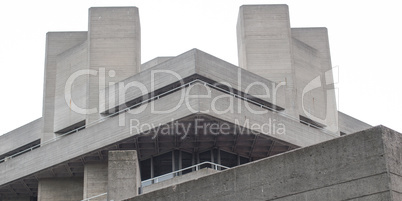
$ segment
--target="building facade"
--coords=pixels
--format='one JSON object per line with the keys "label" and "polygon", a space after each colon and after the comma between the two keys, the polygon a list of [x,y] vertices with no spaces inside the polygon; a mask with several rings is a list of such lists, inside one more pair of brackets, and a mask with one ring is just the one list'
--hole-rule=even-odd
{"label": "building facade", "polygon": [[[19,200],[61,201],[68,200],[126,200],[172,199],[179,200],[232,199],[274,200],[280,197],[297,200],[301,197],[289,198],[313,186],[303,180],[314,182],[313,177],[320,181],[314,189],[327,185],[317,172],[321,166],[335,172],[318,158],[323,157],[338,157],[339,151],[333,144],[346,139],[358,138],[363,133],[340,137],[367,129],[372,126],[337,111],[327,28],[290,28],[288,5],[246,5],[239,8],[237,36],[239,67],[197,49],[193,49],[177,56],[159,57],[141,64],[141,34],[139,12],[136,7],[107,7],[89,9],[88,31],[78,32],[47,32],[42,117],[0,137],[0,201]],[[254,194],[246,183],[263,192],[269,183],[286,179],[291,189]],[[390,133],[399,140],[399,134],[382,127],[369,130],[383,143],[389,143],[384,133]],[[297,188],[289,176],[290,170],[276,160],[282,160],[292,167],[297,167],[306,173],[298,172],[293,181],[302,186]],[[300,166],[299,161],[313,156],[317,157],[309,167]],[[345,159],[327,163],[336,166],[350,161]],[[341,166],[342,171],[350,172],[355,166]],[[246,185],[248,188],[233,188],[233,184]],[[279,176],[263,177],[277,171]],[[328,153],[320,149],[321,145],[328,148]],[[375,149],[374,155],[385,150]],[[339,179],[337,184],[347,181]],[[283,184],[280,189],[289,188]],[[335,196],[333,200],[342,199]]]}

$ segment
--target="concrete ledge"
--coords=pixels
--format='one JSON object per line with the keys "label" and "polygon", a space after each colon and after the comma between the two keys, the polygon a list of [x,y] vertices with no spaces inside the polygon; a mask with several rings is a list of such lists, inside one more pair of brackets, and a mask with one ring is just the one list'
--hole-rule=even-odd
{"label": "concrete ledge", "polygon": [[[43,118],[39,118],[31,122],[16,129],[5,134],[0,136],[0,155],[1,155],[14,150],[20,147],[30,143],[36,140],[40,139],[40,137],[42,132],[43,122]],[[0,160],[2,159],[1,157]]]}
{"label": "concrete ledge", "polygon": [[398,185],[401,181],[400,177],[402,170],[400,165],[402,149],[402,135],[383,126],[378,126],[371,129],[304,148],[299,149],[279,155],[240,166],[198,179],[128,199],[128,201],[155,200],[276,200],[348,200],[353,199],[376,200],[399,200]]}

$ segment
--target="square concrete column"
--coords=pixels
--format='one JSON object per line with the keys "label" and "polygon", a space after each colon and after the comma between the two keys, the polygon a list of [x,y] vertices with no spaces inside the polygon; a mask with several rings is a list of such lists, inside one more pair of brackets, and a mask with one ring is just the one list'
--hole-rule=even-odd
{"label": "square concrete column", "polygon": [[83,178],[50,178],[48,179],[43,179],[39,180],[38,191],[38,201],[77,201],[83,199]]}
{"label": "square concrete column", "polygon": [[140,72],[141,58],[141,54],[140,50],[141,46],[140,25],[139,12],[137,7],[95,7],[89,9],[88,30],[88,51],[89,49],[88,59],[89,69],[98,74],[89,76],[88,97],[88,108],[96,108],[98,112],[92,113],[87,116],[87,124],[94,122],[100,118],[100,113],[104,112],[106,108],[100,108],[101,103],[104,96],[100,92],[111,82],[118,82],[123,80]]}
{"label": "square concrete column", "polygon": [[[107,193],[108,187],[108,165],[107,161],[102,163],[91,163],[85,164],[84,173],[84,193],[83,195],[84,199],[90,198],[96,196],[106,193]],[[95,198],[92,198],[91,201],[106,201],[107,199],[107,195],[103,195]]]}
{"label": "square concrete column", "polygon": [[285,113],[298,119],[296,99],[295,72],[294,66],[292,66],[292,49],[291,32],[289,14],[289,10],[287,5],[244,5],[240,7],[237,24],[237,37],[238,51],[239,67],[243,68],[267,79],[277,83],[281,83],[279,90],[284,92],[284,97],[277,97],[277,102],[285,101]]}
{"label": "square concrete column", "polygon": [[56,100],[56,88],[57,66],[57,61],[58,55],[77,45],[82,43],[86,41],[87,37],[87,32],[49,32],[46,36],[46,42],[45,65],[44,81],[43,98],[43,111],[42,115],[44,120],[44,125],[42,135],[40,136],[42,143],[55,137],[54,122],[55,116],[54,118],[56,108],[55,104]]}
{"label": "square concrete column", "polygon": [[[291,28],[293,43],[294,63],[295,67],[297,88],[299,114],[305,116],[315,121],[328,127],[325,128],[333,132],[338,132],[338,112],[336,104],[335,90],[330,51],[328,35],[328,30],[323,27],[318,27],[314,28]],[[312,80],[319,79],[315,83]],[[311,89],[308,92],[305,88]]]}
{"label": "square concrete column", "polygon": [[108,201],[119,201],[137,196],[138,194],[138,188],[140,187],[141,181],[138,158],[136,150],[128,150],[124,151],[109,151],[108,160]]}

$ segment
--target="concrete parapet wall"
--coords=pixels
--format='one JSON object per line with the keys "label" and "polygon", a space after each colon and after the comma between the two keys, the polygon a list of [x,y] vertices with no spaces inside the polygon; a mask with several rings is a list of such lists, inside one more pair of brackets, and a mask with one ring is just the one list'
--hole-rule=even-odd
{"label": "concrete parapet wall", "polygon": [[141,65],[141,71],[143,71],[153,67],[168,60],[172,58],[175,58],[173,57],[157,57],[153,59],[146,62],[142,64]]}
{"label": "concrete parapet wall", "polygon": [[372,126],[368,124],[350,116],[344,113],[340,112],[338,112],[338,116],[339,128],[340,131],[346,134],[350,134],[361,131],[367,129],[371,128]]}
{"label": "concrete parapet wall", "polygon": [[[86,119],[86,115],[78,112],[73,105],[75,105],[80,108],[86,108],[87,98],[87,91],[88,75],[82,75],[75,78],[71,84],[67,83],[71,76],[72,78],[74,74],[79,72],[79,71],[88,69],[87,59],[88,61],[88,54],[87,43],[85,42],[64,52],[57,57],[57,70],[55,92],[55,102],[54,125],[54,131],[56,132]],[[67,101],[66,98],[70,98]]]}
{"label": "concrete parapet wall", "polygon": [[17,148],[23,146],[32,142],[36,140],[40,139],[42,133],[43,123],[43,118],[39,118],[39,119],[33,121],[12,131],[0,136],[0,155],[1,155],[16,149]]}
{"label": "concrete parapet wall", "polygon": [[383,126],[380,126],[357,133],[279,155],[253,162],[209,176],[152,192],[129,199],[129,201],[154,200],[276,200],[280,201],[303,200],[399,200],[402,167],[400,168],[402,148],[402,135]]}

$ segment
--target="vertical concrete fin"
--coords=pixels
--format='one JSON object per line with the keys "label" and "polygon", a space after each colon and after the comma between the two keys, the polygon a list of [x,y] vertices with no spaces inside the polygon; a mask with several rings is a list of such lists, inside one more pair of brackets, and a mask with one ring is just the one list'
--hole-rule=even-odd
{"label": "vertical concrete fin", "polygon": [[[338,132],[338,115],[336,103],[335,91],[329,44],[328,33],[327,29],[323,27],[318,28],[293,28],[291,29],[293,40],[294,63],[296,71],[296,81],[297,85],[299,110],[300,114],[305,116],[319,123],[326,125],[326,128],[334,132]],[[310,91],[307,95],[302,93],[304,88],[313,80],[318,77],[320,78],[320,86]],[[302,103],[301,99],[304,95],[304,105],[301,105]],[[303,106],[306,110],[302,110]]]}
{"label": "vertical concrete fin", "polygon": [[42,142],[54,138],[54,126],[55,104],[55,91],[56,87],[57,65],[57,56],[67,50],[75,46],[84,42],[87,38],[87,32],[48,32],[46,38],[45,68],[44,75],[43,107],[43,111],[44,125],[42,134],[41,138]]}
{"label": "vertical concrete fin", "polygon": [[101,102],[105,100],[100,91],[111,82],[118,82],[127,78],[139,72],[141,63],[140,59],[141,55],[140,51],[141,47],[140,24],[138,8],[134,7],[97,7],[89,9],[88,47],[89,53],[88,58],[89,68],[98,74],[89,76],[88,97],[88,108],[96,108],[97,112],[87,116],[87,124],[94,122],[100,118],[100,113],[104,111],[104,108],[99,108]]}
{"label": "vertical concrete fin", "polygon": [[239,66],[276,83],[286,83],[285,87],[286,97],[280,97],[286,100],[286,113],[294,117],[298,118],[296,111],[298,106],[294,104],[296,97],[296,90],[294,84],[294,68],[292,64],[292,48],[291,33],[289,15],[289,10],[287,5],[246,5],[240,7],[237,25],[238,57],[239,61]]}

